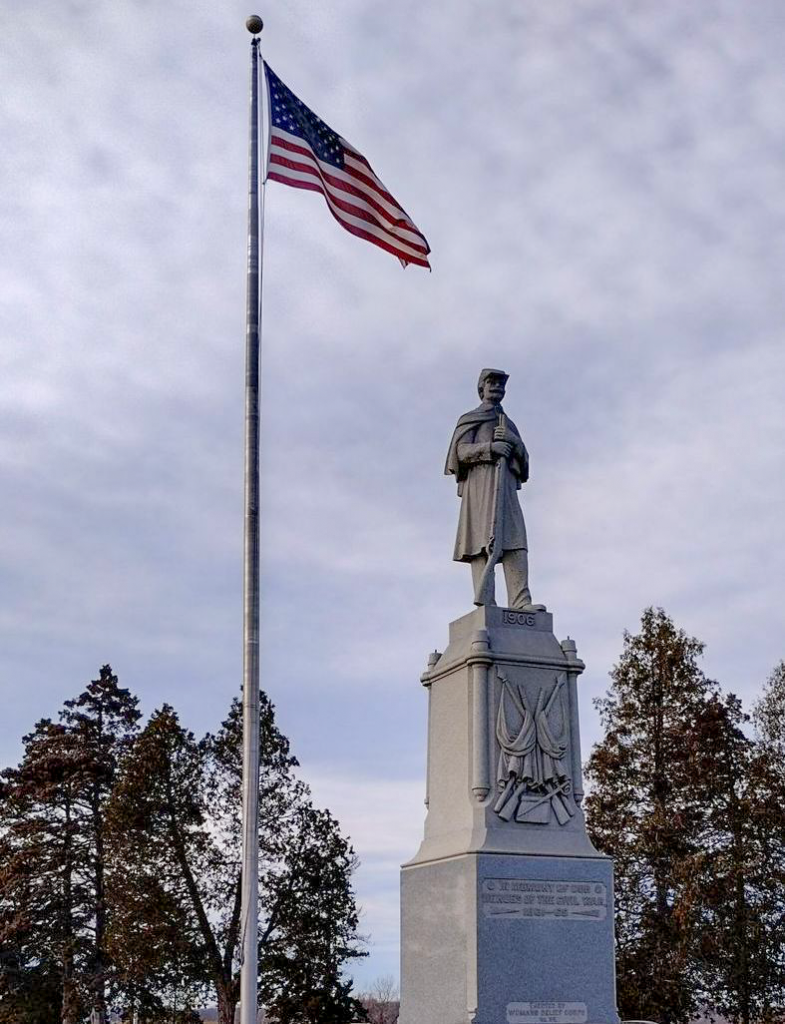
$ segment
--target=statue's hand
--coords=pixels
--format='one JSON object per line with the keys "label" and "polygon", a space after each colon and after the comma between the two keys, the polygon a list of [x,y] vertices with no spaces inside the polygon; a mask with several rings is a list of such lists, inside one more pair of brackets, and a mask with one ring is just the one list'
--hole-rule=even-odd
{"label": "statue's hand", "polygon": [[494,441],[503,441],[513,446],[514,446],[516,439],[515,435],[508,429],[498,425],[494,430]]}
{"label": "statue's hand", "polygon": [[509,458],[512,453],[512,445],[505,441],[499,440],[494,440],[491,444],[491,453],[497,458]]}

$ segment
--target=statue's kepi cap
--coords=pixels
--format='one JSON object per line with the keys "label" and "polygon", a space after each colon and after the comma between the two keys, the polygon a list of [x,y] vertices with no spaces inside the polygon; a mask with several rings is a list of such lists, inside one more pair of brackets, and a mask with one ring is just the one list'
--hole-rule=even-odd
{"label": "statue's kepi cap", "polygon": [[508,374],[502,370],[491,368],[485,368],[481,370],[478,381],[478,388],[482,388],[485,381],[492,376],[501,378],[506,382],[509,378],[509,374]]}

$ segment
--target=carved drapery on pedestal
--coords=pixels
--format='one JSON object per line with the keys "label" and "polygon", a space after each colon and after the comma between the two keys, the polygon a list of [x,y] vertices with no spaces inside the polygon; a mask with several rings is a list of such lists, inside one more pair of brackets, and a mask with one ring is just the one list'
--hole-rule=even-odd
{"label": "carved drapery on pedestal", "polygon": [[501,687],[496,726],[496,735],[500,750],[497,773],[499,794],[493,808],[502,820],[533,824],[548,824],[553,816],[560,825],[566,824],[577,811],[572,795],[572,779],[563,761],[568,747],[565,739],[568,718],[562,698],[563,676],[556,676],[551,690],[546,699],[544,688],[539,687],[535,709],[531,711],[524,689],[518,684],[514,689],[505,674],[499,672]]}

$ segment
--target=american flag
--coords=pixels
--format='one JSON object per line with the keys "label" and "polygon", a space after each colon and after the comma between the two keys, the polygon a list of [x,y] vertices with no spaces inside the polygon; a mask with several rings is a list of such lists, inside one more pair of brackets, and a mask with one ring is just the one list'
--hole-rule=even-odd
{"label": "american flag", "polygon": [[346,230],[396,255],[404,266],[410,263],[430,268],[427,258],[430,249],[424,236],[376,176],[365,158],[298,99],[265,62],[264,66],[268,90],[270,122],[268,167],[267,178],[295,187],[320,192],[325,198],[331,213]]}

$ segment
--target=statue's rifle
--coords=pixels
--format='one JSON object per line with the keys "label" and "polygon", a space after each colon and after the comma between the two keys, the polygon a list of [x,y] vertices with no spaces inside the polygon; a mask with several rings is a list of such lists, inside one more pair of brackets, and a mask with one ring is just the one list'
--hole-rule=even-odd
{"label": "statue's rifle", "polygon": [[[503,490],[505,482],[505,476],[508,470],[506,457],[499,456],[495,468],[491,529],[487,547],[487,561],[475,592],[474,603],[479,606],[488,605],[493,602],[494,586],[494,571],[503,553],[504,515],[504,503]],[[506,429],[507,424],[506,415],[500,412],[497,426]]]}

